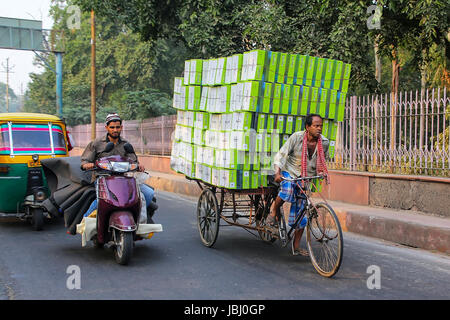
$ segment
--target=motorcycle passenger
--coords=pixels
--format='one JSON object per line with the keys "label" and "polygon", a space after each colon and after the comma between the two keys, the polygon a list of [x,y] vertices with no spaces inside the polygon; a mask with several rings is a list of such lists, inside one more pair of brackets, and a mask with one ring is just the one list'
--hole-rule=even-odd
{"label": "motorcycle passenger", "polygon": [[[81,157],[81,168],[84,170],[94,169],[95,161],[100,158],[113,155],[118,155],[129,158],[133,161],[138,162],[137,155],[134,153],[127,153],[124,148],[124,146],[127,142],[126,140],[120,137],[122,126],[122,118],[116,113],[106,115],[105,127],[107,132],[106,136],[97,138],[89,143],[85,149]],[[154,190],[146,184],[141,184],[140,189],[144,196],[147,206],[148,217],[149,223],[153,223],[152,216],[157,207],[157,206],[152,200],[154,196]],[[84,215],[87,216],[97,208],[97,198],[92,203],[90,207]],[[114,142],[114,148],[109,152],[103,152],[108,142]],[[146,169],[142,164],[138,164],[138,171],[142,172]]]}

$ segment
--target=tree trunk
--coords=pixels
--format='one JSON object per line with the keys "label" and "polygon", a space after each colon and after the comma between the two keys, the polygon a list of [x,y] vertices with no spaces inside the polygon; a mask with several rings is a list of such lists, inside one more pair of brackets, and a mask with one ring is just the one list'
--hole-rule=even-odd
{"label": "tree trunk", "polygon": [[378,40],[379,36],[378,35],[375,39],[374,44],[375,62],[375,77],[379,85],[381,84],[382,75],[381,73],[382,69],[381,58],[378,52]]}
{"label": "tree trunk", "polygon": [[391,159],[390,164],[391,164],[390,168],[391,174],[394,170],[395,159],[396,137],[396,125],[397,103],[397,98],[399,82],[399,65],[397,51],[394,47],[392,54],[393,58],[392,63],[392,76],[391,99],[390,132],[390,147]]}

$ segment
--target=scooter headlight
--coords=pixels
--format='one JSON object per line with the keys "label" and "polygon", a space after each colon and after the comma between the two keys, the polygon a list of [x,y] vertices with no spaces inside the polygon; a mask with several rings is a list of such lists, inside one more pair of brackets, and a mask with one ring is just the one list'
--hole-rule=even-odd
{"label": "scooter headlight", "polygon": [[112,171],[117,172],[126,172],[130,170],[130,163],[128,162],[111,162],[112,170]]}
{"label": "scooter headlight", "polygon": [[106,170],[112,170],[112,166],[110,162],[108,161],[103,161],[105,162],[100,162],[96,165],[100,168]]}

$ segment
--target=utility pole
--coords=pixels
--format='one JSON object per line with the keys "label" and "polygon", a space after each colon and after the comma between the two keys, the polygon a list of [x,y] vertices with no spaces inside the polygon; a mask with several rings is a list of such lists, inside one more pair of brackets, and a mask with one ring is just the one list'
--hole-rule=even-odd
{"label": "utility pole", "polygon": [[6,111],[8,114],[9,110],[9,73],[14,73],[10,70],[15,66],[10,67],[9,64],[9,58],[6,58],[6,67],[3,63],[2,66],[4,67],[5,71],[2,71],[6,73]]}
{"label": "utility pole", "polygon": [[93,10],[91,10],[91,140],[94,140],[96,137],[96,72],[95,65],[96,61],[95,50],[95,15]]}

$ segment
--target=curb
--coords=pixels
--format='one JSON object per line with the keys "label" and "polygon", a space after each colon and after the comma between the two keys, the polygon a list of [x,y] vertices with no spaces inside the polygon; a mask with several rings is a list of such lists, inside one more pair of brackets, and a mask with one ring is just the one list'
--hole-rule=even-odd
{"label": "curb", "polygon": [[[336,201],[327,201],[337,214],[343,231],[380,239],[415,248],[418,248],[450,255],[450,219],[437,217],[404,210],[395,210],[384,208],[378,208],[367,206],[359,206]],[[183,176],[158,172],[150,172],[151,176],[146,182],[157,190],[187,195],[193,197],[198,197],[201,191],[196,182],[188,180]],[[323,199],[315,198],[316,200],[320,201]]]}

